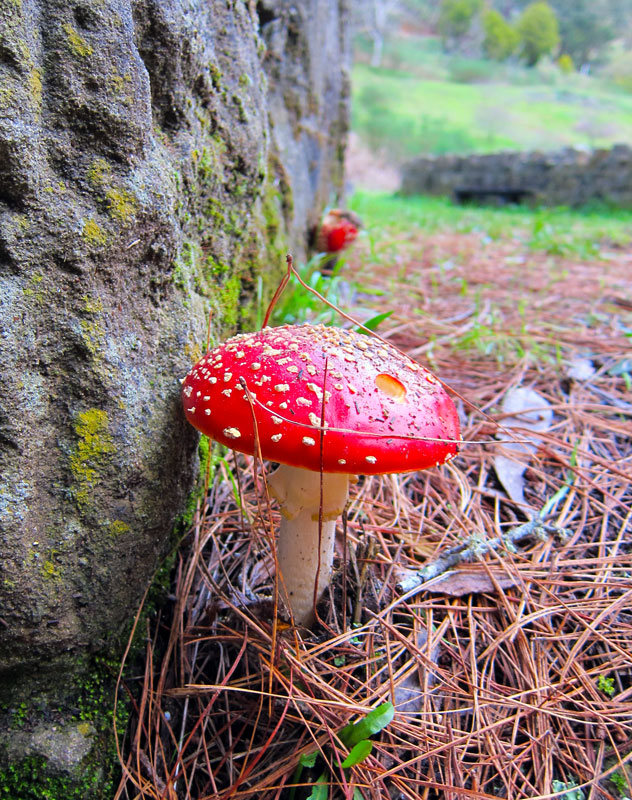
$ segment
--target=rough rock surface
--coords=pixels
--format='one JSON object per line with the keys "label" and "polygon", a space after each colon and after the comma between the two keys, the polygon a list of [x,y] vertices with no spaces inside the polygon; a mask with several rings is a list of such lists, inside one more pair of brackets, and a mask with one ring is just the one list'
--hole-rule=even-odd
{"label": "rough rock surface", "polygon": [[265,298],[281,271],[287,244],[301,257],[309,226],[340,186],[348,112],[348,39],[345,2],[216,0],[7,0],[0,9],[0,628],[0,711],[28,699],[36,686],[59,697],[72,692],[72,675],[89,654],[115,651],[146,584],[169,547],[174,523],[195,480],[197,437],[181,415],[178,380],[205,345],[208,313],[212,312],[211,338],[253,322],[252,299]]}
{"label": "rough rock surface", "polygon": [[422,194],[454,196],[458,199],[523,199],[537,204],[578,206],[596,200],[623,207],[632,207],[632,148],[623,144],[607,149],[568,148],[550,152],[503,152],[479,155],[447,155],[414,159],[403,166],[401,191],[406,194]]}

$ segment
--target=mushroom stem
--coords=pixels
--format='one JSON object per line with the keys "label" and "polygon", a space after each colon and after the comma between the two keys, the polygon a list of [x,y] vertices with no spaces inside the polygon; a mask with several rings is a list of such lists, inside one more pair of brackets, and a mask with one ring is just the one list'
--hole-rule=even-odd
{"label": "mushroom stem", "polygon": [[[331,577],[335,534],[335,521],[346,505],[348,495],[349,475],[340,473],[320,473],[282,464],[268,480],[270,491],[279,503],[282,516],[277,547],[277,565],[280,573],[279,590],[282,599],[291,613],[295,623],[310,626],[315,619],[314,602],[318,602]],[[322,516],[320,511],[322,478]]]}

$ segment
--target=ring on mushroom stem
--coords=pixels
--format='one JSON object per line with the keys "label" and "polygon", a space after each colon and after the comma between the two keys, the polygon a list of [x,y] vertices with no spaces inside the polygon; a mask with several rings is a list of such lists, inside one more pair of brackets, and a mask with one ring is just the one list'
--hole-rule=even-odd
{"label": "ring on mushroom stem", "polygon": [[258,441],[262,457],[281,464],[269,479],[270,490],[279,503],[282,517],[277,548],[280,594],[289,614],[297,624],[312,625],[315,619],[315,605],[329,582],[332,570],[336,520],[347,502],[349,475],[416,471],[444,463],[456,455],[460,441],[458,414],[451,399],[433,374],[387,343],[349,330],[310,324],[278,327],[235,336],[210,351],[193,366],[181,385],[185,416],[198,430],[228,447],[253,455]]}

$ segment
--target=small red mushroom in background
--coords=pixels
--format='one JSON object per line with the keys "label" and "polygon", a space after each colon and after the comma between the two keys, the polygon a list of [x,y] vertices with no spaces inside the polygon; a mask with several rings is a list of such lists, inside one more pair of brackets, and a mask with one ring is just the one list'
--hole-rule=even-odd
{"label": "small red mushroom in background", "polygon": [[258,444],[262,457],[281,464],[268,480],[271,493],[279,502],[282,517],[277,548],[281,598],[295,623],[310,626],[315,618],[315,606],[329,582],[332,569],[336,521],[347,501],[350,475],[416,471],[441,464],[457,455],[460,439],[458,416],[454,404],[439,381],[426,369],[382,340],[344,329],[309,324],[283,326],[235,336],[213,349],[195,364],[182,383],[182,397],[187,420],[207,436],[243,453],[254,454]]}
{"label": "small red mushroom in background", "polygon": [[344,209],[335,208],[326,212],[323,218],[312,233],[313,246],[317,253],[329,254],[332,258],[324,260],[320,267],[320,273],[330,275],[336,263],[336,255],[351,245],[356,239],[360,230],[363,226],[362,222],[356,214]]}

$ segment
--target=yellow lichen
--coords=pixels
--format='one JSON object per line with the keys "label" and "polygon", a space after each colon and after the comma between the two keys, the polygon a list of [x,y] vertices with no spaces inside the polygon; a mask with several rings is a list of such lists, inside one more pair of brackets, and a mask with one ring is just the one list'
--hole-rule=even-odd
{"label": "yellow lichen", "polygon": [[74,430],[77,437],[77,441],[70,455],[69,462],[74,484],[73,489],[74,497],[78,507],[82,509],[88,505],[92,491],[98,483],[102,470],[109,463],[109,458],[115,451],[113,440],[109,431],[108,418],[106,411],[95,408],[91,408],[77,415],[74,425]]}
{"label": "yellow lichen", "polygon": [[60,570],[51,559],[48,559],[42,563],[42,572],[45,577],[55,579],[59,579],[61,576]]}
{"label": "yellow lichen", "polygon": [[7,86],[0,86],[0,108],[5,108],[9,106],[13,103],[14,99],[14,90]]}
{"label": "yellow lichen", "polygon": [[69,23],[65,23],[62,27],[66,34],[69,47],[76,56],[83,58],[92,55],[93,49]]}
{"label": "yellow lichen", "polygon": [[79,321],[83,336],[83,340],[86,347],[89,352],[96,361],[102,357],[102,350],[105,334],[103,327],[99,321],[85,320],[83,319]]}
{"label": "yellow lichen", "polygon": [[82,299],[84,303],[84,310],[89,313],[92,314],[102,313],[104,309],[103,303],[100,298],[96,297],[92,297],[88,295],[83,295]]}
{"label": "yellow lichen", "polygon": [[39,111],[42,101],[42,70],[38,68],[35,68],[30,72],[28,80],[30,92],[35,105]]}
{"label": "yellow lichen", "polygon": [[104,246],[107,241],[107,233],[99,226],[95,220],[92,218],[84,222],[82,233],[82,237],[89,245],[100,246]]}
{"label": "yellow lichen", "polygon": [[87,176],[89,181],[93,184],[101,188],[109,181],[111,174],[111,167],[104,159],[98,158],[93,161],[88,170]]}
{"label": "yellow lichen", "polygon": [[108,528],[110,533],[113,537],[117,537],[123,534],[127,533],[131,530],[128,524],[121,520],[115,520],[112,522],[110,522]]}
{"label": "yellow lichen", "polygon": [[128,222],[135,216],[138,205],[136,197],[128,191],[111,188],[105,192],[108,205],[108,210],[112,218],[120,222]]}
{"label": "yellow lichen", "polygon": [[109,84],[112,88],[113,94],[120,98],[124,103],[129,104],[133,103],[133,98],[131,94],[132,84],[131,74],[127,73],[120,75],[113,67],[109,77]]}
{"label": "yellow lichen", "polygon": [[89,182],[97,188],[103,191],[109,214],[115,221],[126,223],[133,219],[137,211],[138,205],[137,199],[133,193],[125,189],[109,186],[112,179],[112,168],[104,159],[99,158],[92,162],[87,174]]}

